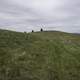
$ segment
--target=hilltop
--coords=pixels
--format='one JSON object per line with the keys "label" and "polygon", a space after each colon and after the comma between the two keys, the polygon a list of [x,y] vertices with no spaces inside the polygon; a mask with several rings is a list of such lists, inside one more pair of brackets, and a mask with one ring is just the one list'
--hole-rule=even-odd
{"label": "hilltop", "polygon": [[80,80],[80,35],[73,34],[69,33],[54,31],[37,32],[29,33],[23,32],[25,33],[9,31],[5,30],[0,30],[0,80]]}

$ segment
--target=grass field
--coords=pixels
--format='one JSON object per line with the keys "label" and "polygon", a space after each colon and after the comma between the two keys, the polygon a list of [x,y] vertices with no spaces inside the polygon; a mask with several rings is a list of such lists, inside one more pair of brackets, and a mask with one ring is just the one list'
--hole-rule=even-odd
{"label": "grass field", "polygon": [[51,31],[39,32],[28,33],[24,32],[24,33],[10,31],[4,30],[0,30],[0,80],[80,80],[80,35],[68,33],[60,32],[56,31],[50,32]]}

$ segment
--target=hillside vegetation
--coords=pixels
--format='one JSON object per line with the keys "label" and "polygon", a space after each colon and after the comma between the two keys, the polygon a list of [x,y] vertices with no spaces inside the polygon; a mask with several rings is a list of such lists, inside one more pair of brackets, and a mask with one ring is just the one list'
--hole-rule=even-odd
{"label": "hillside vegetation", "polygon": [[56,31],[52,32],[47,31],[43,32],[38,32],[28,33],[24,32],[24,33],[10,31],[4,30],[0,30],[0,80],[80,80],[80,35],[73,34],[61,32]]}

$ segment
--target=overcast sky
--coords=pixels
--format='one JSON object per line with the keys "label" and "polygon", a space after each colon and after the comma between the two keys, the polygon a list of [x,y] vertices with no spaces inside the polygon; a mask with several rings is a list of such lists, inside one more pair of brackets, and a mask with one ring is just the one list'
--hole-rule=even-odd
{"label": "overcast sky", "polygon": [[31,31],[32,29],[36,31],[40,29],[41,27],[46,30],[57,30],[71,32],[80,32],[80,0],[0,0],[0,28],[13,30],[20,31]]}

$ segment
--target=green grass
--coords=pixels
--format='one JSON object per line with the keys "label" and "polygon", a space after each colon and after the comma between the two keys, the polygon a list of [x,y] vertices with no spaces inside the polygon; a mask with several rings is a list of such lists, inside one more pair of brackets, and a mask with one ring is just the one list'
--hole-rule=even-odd
{"label": "green grass", "polygon": [[80,35],[73,34],[61,32],[56,31],[52,32],[43,32],[25,33],[16,32],[4,30],[0,30],[0,80],[80,80]]}

